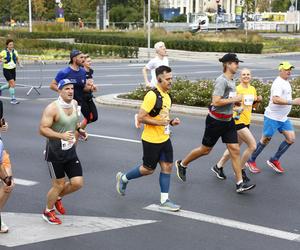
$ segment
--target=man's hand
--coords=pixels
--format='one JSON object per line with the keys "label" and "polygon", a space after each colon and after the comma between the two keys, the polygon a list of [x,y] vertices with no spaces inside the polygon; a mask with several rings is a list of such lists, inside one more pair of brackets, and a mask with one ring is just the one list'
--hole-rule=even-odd
{"label": "man's hand", "polygon": [[0,128],[0,132],[7,132],[8,128],[8,125],[5,121],[5,125],[4,123]]}
{"label": "man's hand", "polygon": [[88,135],[86,131],[84,129],[80,128],[77,130],[80,137],[85,141],[88,139]]}
{"label": "man's hand", "polygon": [[13,177],[11,180],[11,184],[8,186],[5,182],[3,188],[3,189],[5,193],[9,193],[12,192],[13,189],[15,185]]}
{"label": "man's hand", "polygon": [[176,117],[176,118],[172,120],[170,125],[172,126],[176,126],[180,124],[181,123],[180,119]]}
{"label": "man's hand", "polygon": [[66,131],[66,132],[61,134],[61,139],[65,141],[72,141],[74,138],[74,133],[71,131]]}

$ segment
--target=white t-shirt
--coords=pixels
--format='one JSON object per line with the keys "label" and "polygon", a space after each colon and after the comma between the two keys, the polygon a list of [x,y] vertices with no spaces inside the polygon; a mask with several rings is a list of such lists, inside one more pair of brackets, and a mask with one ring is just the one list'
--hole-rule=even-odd
{"label": "white t-shirt", "polygon": [[292,90],[289,81],[285,80],[278,76],[273,83],[271,87],[271,92],[269,104],[265,111],[265,116],[271,119],[279,121],[284,122],[288,119],[287,117],[291,110],[292,106],[290,105],[282,105],[274,104],[272,100],[273,95],[274,96],[278,96],[284,99],[288,100],[292,100]]}
{"label": "white t-shirt", "polygon": [[158,56],[152,59],[147,63],[145,67],[149,70],[151,71],[151,83],[150,81],[151,87],[154,87],[157,83],[156,75],[155,70],[157,68],[160,66],[164,65],[165,66],[169,66],[169,62],[167,57],[165,57],[161,60]]}

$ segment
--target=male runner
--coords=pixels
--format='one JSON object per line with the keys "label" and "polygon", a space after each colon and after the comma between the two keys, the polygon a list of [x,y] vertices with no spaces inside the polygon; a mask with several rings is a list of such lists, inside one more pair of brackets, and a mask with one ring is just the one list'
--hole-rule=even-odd
{"label": "male runner", "polygon": [[205,155],[209,154],[220,137],[222,138],[222,142],[226,144],[231,156],[232,164],[236,177],[236,192],[241,193],[249,190],[255,187],[255,185],[243,182],[240,164],[240,147],[239,147],[237,134],[233,117],[233,104],[238,103],[242,101],[242,95],[236,95],[236,90],[235,81],[232,79],[238,70],[240,61],[235,54],[228,53],[218,60],[223,63],[223,74],[217,78],[214,84],[214,88],[211,105],[209,109],[209,113],[206,119],[206,126],[204,135],[201,146],[193,150],[182,160],[176,161],[177,174],[179,179],[186,182],[186,171],[189,163]]}
{"label": "male runner", "polygon": [[[256,148],[256,144],[255,139],[250,130],[251,116],[253,107],[262,100],[262,96],[257,96],[257,93],[255,87],[251,86],[251,73],[249,69],[243,69],[241,72],[240,83],[236,89],[238,95],[243,95],[242,105],[235,107],[236,111],[234,116],[235,124],[238,136],[239,145],[241,145],[244,141],[247,147],[242,155],[241,160],[242,175],[244,181],[250,181],[246,174],[245,168],[245,164],[249,158]],[[230,159],[230,155],[228,150],[225,150],[224,154],[216,165],[211,169],[216,175],[219,179],[226,179],[223,169],[226,162]]]}
{"label": "male runner", "polygon": [[130,170],[130,171],[124,174],[120,172],[116,174],[117,183],[116,187],[117,191],[120,195],[125,195],[125,191],[128,183],[131,180],[154,173],[158,162],[161,167],[161,171],[159,179],[160,187],[161,191],[160,208],[165,210],[174,211],[180,210],[180,206],[176,204],[169,199],[169,190],[173,161],[173,150],[170,138],[170,130],[169,126],[175,126],[180,124],[180,120],[178,118],[170,120],[169,115],[171,104],[171,99],[167,92],[171,89],[172,81],[172,74],[171,69],[167,66],[161,66],[156,69],[157,80],[158,80],[157,88],[149,91],[146,95],[140,109],[138,116],[139,122],[144,123],[145,124],[142,136],[143,154],[143,164]]}
{"label": "male runner", "polygon": [[[74,90],[73,84],[69,79],[60,80],[57,86],[59,95],[58,99],[47,106],[43,113],[40,125],[40,134],[47,138],[47,144],[45,158],[48,164],[50,175],[52,179],[52,186],[47,195],[47,205],[42,218],[51,224],[62,224],[61,220],[56,216],[54,208],[61,214],[65,214],[65,210],[61,202],[61,198],[80,189],[83,185],[82,168],[76,152],[75,137],[75,133],[80,133],[84,138],[88,135],[79,126],[79,118],[77,110],[77,102],[73,100]],[[70,181],[66,181],[65,176],[66,174]]]}
{"label": "male runner", "polygon": [[24,67],[20,64],[19,59],[18,53],[14,48],[14,42],[11,38],[6,41],[6,49],[1,51],[0,55],[0,59],[3,63],[3,74],[7,82],[7,84],[1,86],[0,88],[0,92],[5,89],[9,89],[10,96],[11,100],[10,103],[16,105],[14,104],[19,104],[19,101],[17,101],[15,96],[16,76],[16,67],[17,63],[20,67]]}
{"label": "male runner", "polygon": [[271,92],[269,104],[265,110],[264,117],[264,121],[263,134],[260,140],[257,144],[256,150],[255,150],[246,164],[250,171],[254,173],[258,173],[262,170],[256,165],[256,159],[270,141],[275,132],[278,131],[284,135],[285,139],[280,145],[276,153],[267,161],[267,165],[269,166],[278,173],[284,173],[284,169],[281,165],[279,159],[288,149],[295,141],[295,134],[293,126],[291,122],[288,118],[288,114],[289,114],[293,105],[300,105],[300,98],[292,99],[292,89],[290,84],[288,80],[294,67],[293,65],[286,61],[279,64],[279,75],[274,81],[271,87]]}

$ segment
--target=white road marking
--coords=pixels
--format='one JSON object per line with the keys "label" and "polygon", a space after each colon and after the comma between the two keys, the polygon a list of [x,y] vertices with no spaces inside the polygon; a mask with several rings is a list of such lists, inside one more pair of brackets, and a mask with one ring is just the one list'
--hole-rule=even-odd
{"label": "white road marking", "polygon": [[14,180],[15,184],[19,185],[28,186],[33,186],[38,184],[39,182],[29,180],[17,178],[14,178]]}
{"label": "white road marking", "polygon": [[114,137],[102,135],[91,134],[87,134],[91,137],[101,138],[106,139],[113,140],[122,141],[136,143],[141,143],[141,141],[140,140],[126,139],[127,138]]}
{"label": "white road marking", "polygon": [[12,213],[1,213],[3,221],[9,226],[10,231],[6,234],[2,234],[0,238],[0,245],[9,247],[13,247],[41,242],[51,240],[92,233],[141,225],[158,222],[154,220],[138,220],[122,218],[98,217],[76,216],[59,216],[62,221],[62,225],[50,225],[42,219],[42,214]]}
{"label": "white road marking", "polygon": [[292,241],[296,241],[300,242],[300,234],[293,233],[262,226],[247,223],[229,219],[209,215],[185,210],[182,210],[178,212],[172,212],[160,210],[158,205],[153,204],[144,208],[144,209],[153,211],[182,217],[200,221],[218,225],[251,232],[268,236],[282,239]]}

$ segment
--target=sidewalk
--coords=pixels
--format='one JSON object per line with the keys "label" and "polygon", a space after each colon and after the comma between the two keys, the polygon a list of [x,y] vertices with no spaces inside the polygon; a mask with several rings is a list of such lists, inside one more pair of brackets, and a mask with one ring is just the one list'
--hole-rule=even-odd
{"label": "sidewalk", "polygon": [[[125,93],[120,93],[118,94],[112,94],[100,96],[95,99],[98,104],[111,106],[122,107],[130,108],[139,109],[140,105],[141,105],[141,101],[137,100],[132,100],[119,98],[118,96]],[[208,113],[207,108],[188,106],[182,105],[178,105],[174,104],[171,109],[173,113],[183,114],[187,114],[189,115],[205,117]],[[262,124],[263,122],[263,115],[253,113],[252,116],[252,122],[256,124]],[[300,129],[300,119],[298,118],[290,118],[295,128]]]}

